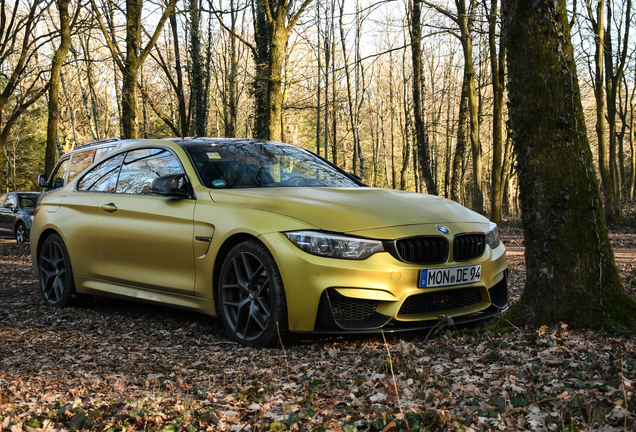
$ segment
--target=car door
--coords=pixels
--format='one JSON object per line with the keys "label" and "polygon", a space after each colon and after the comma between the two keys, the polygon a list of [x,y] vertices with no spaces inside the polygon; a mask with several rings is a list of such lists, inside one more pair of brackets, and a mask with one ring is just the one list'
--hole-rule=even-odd
{"label": "car door", "polygon": [[[3,236],[13,237],[14,234],[13,229],[14,231],[15,222],[18,217],[17,211],[18,207],[18,203],[17,196],[13,193],[7,193],[5,197],[4,201],[0,207],[0,229]],[[11,205],[14,207],[7,207]]]}
{"label": "car door", "polygon": [[177,157],[168,150],[160,147],[130,151],[126,154],[114,194],[105,194],[97,209],[97,235],[103,259],[99,277],[117,283],[183,294],[193,295],[195,278],[193,243],[193,217],[195,205],[195,199],[178,199],[150,194],[150,184],[154,178],[185,172]]}
{"label": "car door", "polygon": [[0,197],[0,236],[4,237],[12,234],[8,231],[9,225],[9,220],[8,216],[9,216],[10,209],[4,207],[5,202],[8,194],[2,194]]}

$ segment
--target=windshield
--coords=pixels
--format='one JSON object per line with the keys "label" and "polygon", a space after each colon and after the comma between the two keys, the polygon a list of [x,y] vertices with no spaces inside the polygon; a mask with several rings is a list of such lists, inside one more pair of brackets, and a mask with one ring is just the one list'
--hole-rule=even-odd
{"label": "windshield", "polygon": [[274,187],[358,187],[359,184],[342,172],[310,153],[294,146],[269,143],[237,142],[235,143],[206,143],[190,144],[183,146],[189,154],[203,184],[210,188],[251,188]]}
{"label": "windshield", "polygon": [[35,208],[37,201],[38,196],[36,195],[18,195],[20,207],[23,208]]}

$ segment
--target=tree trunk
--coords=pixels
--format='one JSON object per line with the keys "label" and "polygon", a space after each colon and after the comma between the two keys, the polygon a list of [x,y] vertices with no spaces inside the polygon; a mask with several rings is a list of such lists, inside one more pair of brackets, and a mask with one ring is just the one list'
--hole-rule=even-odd
{"label": "tree trunk", "polygon": [[70,0],[58,0],[57,5],[60,21],[60,44],[53,57],[51,66],[48,107],[47,138],[45,154],[45,175],[48,176],[54,168],[56,161],[56,151],[58,124],[60,113],[59,101],[61,80],[61,71],[62,65],[69,52],[70,44],[70,31],[69,6]]}
{"label": "tree trunk", "polygon": [[633,96],[630,105],[630,129],[629,138],[631,153],[631,171],[628,190],[628,196],[630,200],[634,199],[635,186],[636,182],[636,153],[635,136],[636,132],[634,129],[636,126],[636,106],[633,101]]}
{"label": "tree trunk", "polygon": [[[502,179],[503,157],[503,136],[502,132],[503,120],[504,64],[504,57],[501,45],[497,54],[497,40],[496,29],[498,13],[497,8],[498,0],[491,0],[491,6],[490,13],[488,17],[489,23],[489,44],[492,80],[493,100],[493,116],[492,171],[491,204],[490,219],[497,224],[501,221],[501,205],[503,197],[501,181]],[[503,42],[503,38],[499,38],[501,44]]]}
{"label": "tree trunk", "polygon": [[469,127],[468,122],[468,86],[466,76],[464,76],[460,100],[459,123],[457,130],[457,143],[453,160],[452,171],[451,192],[450,196],[452,200],[461,203],[462,191],[463,170],[466,150],[468,131]]}
{"label": "tree trunk", "polygon": [[600,192],[586,130],[565,1],[539,0],[535,2],[520,0],[504,0],[504,32],[507,36],[509,83],[509,113],[519,168],[519,182],[525,243],[527,278],[522,296],[510,312],[509,318],[512,322],[532,324],[536,326],[566,323],[572,328],[615,328],[619,326],[636,327],[636,301],[624,291],[615,261],[600,201]]}
{"label": "tree trunk", "polygon": [[467,92],[468,98],[470,133],[470,140],[472,152],[473,183],[472,188],[472,210],[483,215],[484,209],[482,182],[482,152],[480,138],[479,107],[476,89],[473,56],[472,40],[468,23],[468,11],[466,5],[466,0],[457,0],[458,22],[460,28],[461,40],[464,56],[464,73],[468,88]]}
{"label": "tree trunk", "polygon": [[356,123],[356,116],[355,112],[357,107],[354,103],[352,92],[352,88],[347,51],[344,26],[343,24],[344,8],[344,0],[341,0],[340,7],[339,22],[340,36],[343,53],[345,75],[346,79],[347,95],[347,99],[349,111],[350,124],[353,137],[353,154],[352,158],[353,162],[353,170],[355,175],[357,167],[356,159],[356,155],[358,151],[358,138],[357,133],[358,131]]}
{"label": "tree trunk", "polygon": [[[402,79],[401,99],[402,101],[402,112],[400,117],[403,117],[403,123],[401,120],[400,125],[403,131],[402,136],[403,136],[402,143],[403,148],[402,155],[402,167],[400,177],[400,190],[406,190],[408,185],[408,169],[411,162],[411,131],[410,133],[411,128],[409,98],[408,99],[409,91],[408,84],[406,79]],[[408,75],[407,70],[407,61],[408,55],[407,50],[404,50],[402,56],[402,76],[405,77]]]}
{"label": "tree trunk", "polygon": [[[230,41],[230,72],[228,78],[228,104],[229,118],[225,125],[224,137],[236,137],[237,121],[238,87],[238,63],[237,40],[235,35],[237,14],[235,10],[235,5],[234,0],[230,0],[230,7],[231,28]],[[208,43],[211,44],[211,39]]]}
{"label": "tree trunk", "polygon": [[594,86],[594,90],[596,105],[596,123],[595,127],[598,144],[598,161],[603,193],[605,216],[608,221],[612,221],[613,196],[607,156],[608,150],[607,143],[606,110],[604,94],[604,69],[603,58],[605,39],[604,17],[605,5],[605,0],[599,0],[596,11],[596,19],[590,4],[590,0],[586,0],[588,14],[595,37],[595,52],[594,63],[595,69]]}
{"label": "tree trunk", "polygon": [[420,174],[426,185],[427,193],[434,195],[438,194],[436,185],[432,175],[431,169],[430,150],[426,134],[423,116],[422,89],[421,41],[422,37],[421,20],[421,9],[419,0],[410,0],[411,15],[410,30],[413,71],[412,80],[413,89],[414,121],[415,135],[418,149],[420,169]]}
{"label": "tree trunk", "polygon": [[126,30],[126,59],[123,73],[122,94],[122,122],[124,137],[135,139],[139,138],[138,112],[137,80],[139,71],[139,59],[141,31],[141,14],[142,4],[141,0],[126,0],[126,11],[127,15]]}
{"label": "tree trunk", "polygon": [[176,0],[170,0],[157,23],[155,30],[142,51],[141,46],[142,25],[141,27],[142,0],[126,0],[126,52],[124,62],[120,57],[120,52],[113,32],[107,29],[102,19],[102,15],[95,2],[91,0],[94,15],[103,33],[112,56],[122,73],[122,110],[121,121],[123,133],[123,138],[139,138],[138,117],[137,107],[138,103],[138,97],[137,90],[139,69],[156,43],[166,21],[170,15],[176,3]]}
{"label": "tree trunk", "polygon": [[193,95],[193,111],[192,120],[194,131],[194,136],[202,137],[207,136],[207,117],[206,113],[207,109],[205,89],[204,65],[201,50],[201,14],[198,0],[190,0],[190,45],[191,71],[190,77],[191,81],[191,91]]}
{"label": "tree trunk", "polygon": [[183,80],[183,75],[180,56],[178,29],[176,16],[176,12],[174,12],[170,15],[169,19],[172,31],[174,49],[175,59],[175,71],[177,79],[177,103],[179,115],[179,136],[184,137],[188,136],[189,132],[189,119],[186,107]]}
{"label": "tree trunk", "polygon": [[[612,207],[609,211],[609,215],[608,220],[621,220],[620,199],[620,193],[622,188],[621,181],[618,170],[617,149],[617,98],[624,69],[628,47],[626,42],[629,38],[629,34],[631,17],[631,0],[627,0],[626,13],[625,34],[624,33],[625,44],[622,48],[622,53],[620,45],[617,47],[619,58],[618,64],[614,68],[614,53],[612,37],[606,38],[604,46],[605,74],[607,106],[607,116],[609,128],[609,171],[612,197]],[[607,4],[607,27],[606,32],[612,36],[612,5],[611,0]],[[604,212],[608,215],[608,208]]]}

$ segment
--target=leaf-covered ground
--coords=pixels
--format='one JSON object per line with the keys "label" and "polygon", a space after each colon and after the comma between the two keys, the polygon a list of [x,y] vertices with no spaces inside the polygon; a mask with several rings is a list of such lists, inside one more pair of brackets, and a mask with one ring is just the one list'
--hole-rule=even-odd
{"label": "leaf-covered ground", "polygon": [[[585,430],[636,431],[636,340],[634,336],[569,330],[566,323],[555,328],[536,330],[522,329],[503,335],[487,333],[484,326],[470,329],[446,329],[435,334],[421,333],[382,337],[315,339],[276,349],[249,349],[229,341],[219,320],[187,312],[102,298],[83,308],[54,309],[45,307],[31,272],[28,247],[0,239],[0,423],[2,431],[33,431],[38,429],[119,431],[149,430],[170,432],[204,430],[261,431],[296,430],[375,431]],[[524,284],[525,268],[522,253],[510,253],[511,298],[518,298]],[[636,296],[634,259],[628,255],[617,260],[627,287]],[[636,248],[636,233],[625,229],[612,235],[614,246],[633,253]],[[512,249],[522,246],[520,229],[506,228],[503,239]]]}

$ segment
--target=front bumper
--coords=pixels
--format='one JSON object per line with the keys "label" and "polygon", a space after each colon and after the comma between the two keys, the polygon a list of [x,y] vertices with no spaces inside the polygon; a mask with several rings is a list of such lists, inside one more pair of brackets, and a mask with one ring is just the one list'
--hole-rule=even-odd
{"label": "front bumper", "polygon": [[297,248],[281,233],[271,233],[261,236],[261,240],[268,246],[278,264],[286,293],[290,331],[296,332],[333,333],[361,333],[406,331],[434,327],[438,322],[438,316],[445,315],[452,318],[457,325],[485,319],[503,312],[508,309],[507,265],[503,243],[494,249],[487,248],[481,257],[460,264],[482,264],[482,281],[473,284],[434,288],[418,288],[419,271],[423,268],[451,267],[459,265],[451,260],[447,263],[428,266],[409,264],[399,261],[386,252],[378,253],[362,261],[325,258],[312,255]]}

